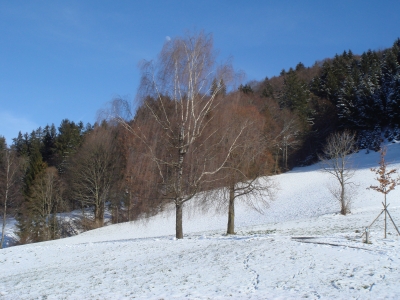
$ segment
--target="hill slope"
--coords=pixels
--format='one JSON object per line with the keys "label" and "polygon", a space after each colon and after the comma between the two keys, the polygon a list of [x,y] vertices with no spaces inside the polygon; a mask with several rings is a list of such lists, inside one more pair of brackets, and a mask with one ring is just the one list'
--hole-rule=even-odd
{"label": "hill slope", "polygon": [[[185,240],[174,240],[174,214],[166,212],[144,222],[136,222],[114,225],[87,232],[71,238],[4,249],[0,251],[0,299],[31,299],[36,298],[67,299],[95,298],[130,299],[135,297],[155,299],[168,298],[210,299],[231,297],[244,299],[293,298],[357,298],[370,299],[383,298],[396,299],[400,293],[400,239],[390,224],[388,239],[382,239],[383,220],[379,220],[371,231],[372,244],[363,243],[358,232],[370,223],[381,210],[382,194],[365,189],[374,183],[374,175],[368,168],[377,166],[380,154],[360,152],[352,156],[357,170],[354,180],[356,185],[351,215],[343,216],[336,213],[339,209],[338,204],[331,199],[327,186],[333,180],[328,175],[320,172],[317,165],[294,170],[274,177],[281,187],[277,197],[264,216],[241,205],[236,206],[236,222],[238,234],[234,236],[224,236],[227,216],[215,213],[211,210],[204,214],[194,211],[184,219]],[[400,224],[400,190],[394,190],[388,197],[392,217]],[[400,144],[390,144],[388,148],[387,161],[392,162],[392,167],[400,168]]]}

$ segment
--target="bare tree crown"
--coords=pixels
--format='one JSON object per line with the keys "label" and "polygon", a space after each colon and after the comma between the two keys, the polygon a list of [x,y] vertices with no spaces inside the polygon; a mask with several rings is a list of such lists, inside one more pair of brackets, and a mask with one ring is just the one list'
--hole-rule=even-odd
{"label": "bare tree crown", "polygon": [[[230,64],[216,66],[216,53],[213,47],[213,40],[211,35],[202,32],[195,34],[189,34],[183,37],[178,37],[166,42],[163,47],[156,61],[142,61],[141,66],[142,75],[135,108],[134,115],[126,101],[118,100],[114,101],[113,106],[115,120],[121,124],[134,138],[141,146],[146,156],[156,167],[157,171],[151,181],[160,198],[168,199],[176,204],[177,226],[177,238],[183,238],[182,225],[182,207],[185,202],[190,200],[205,187],[224,166],[230,155],[237,146],[237,141],[248,123],[242,124],[228,149],[224,149],[221,160],[221,144],[229,132],[229,128],[217,126],[221,111],[219,109],[223,93],[218,93],[233,79],[233,70]],[[216,86],[212,84],[214,79],[225,84]]]}
{"label": "bare tree crown", "polygon": [[323,153],[319,156],[321,161],[322,170],[332,175],[337,181],[339,188],[332,187],[331,192],[333,195],[339,202],[341,206],[341,214],[346,215],[350,210],[351,199],[348,194],[348,188],[353,183],[351,180],[354,175],[354,170],[351,165],[350,154],[356,151],[356,138],[355,134],[348,131],[334,133],[329,136],[323,149]]}

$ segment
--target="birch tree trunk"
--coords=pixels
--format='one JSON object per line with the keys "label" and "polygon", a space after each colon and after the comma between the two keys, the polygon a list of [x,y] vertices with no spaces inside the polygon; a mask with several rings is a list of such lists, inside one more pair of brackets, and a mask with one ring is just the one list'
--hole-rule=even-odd
{"label": "birch tree trunk", "polygon": [[6,194],[3,210],[4,208],[3,214],[2,231],[1,239],[0,244],[0,249],[4,248],[3,247],[5,232],[6,223],[7,211],[7,196]]}
{"label": "birch tree trunk", "polygon": [[7,168],[6,173],[6,185],[4,198],[3,215],[2,230],[2,234],[0,244],[0,249],[4,248],[3,247],[5,232],[6,223],[7,211],[7,206],[9,189],[9,185],[10,167],[8,162],[6,168]]}
{"label": "birch tree trunk", "polygon": [[3,201],[2,206],[3,213],[2,220],[2,230],[0,244],[0,249],[2,249],[5,238],[6,218],[7,220],[8,209],[13,202],[15,204],[17,199],[20,194],[20,185],[18,179],[21,173],[22,169],[22,160],[18,158],[15,152],[11,149],[6,148],[4,157],[3,155],[0,164],[0,176],[3,178],[0,178],[0,197],[2,198],[0,201]]}

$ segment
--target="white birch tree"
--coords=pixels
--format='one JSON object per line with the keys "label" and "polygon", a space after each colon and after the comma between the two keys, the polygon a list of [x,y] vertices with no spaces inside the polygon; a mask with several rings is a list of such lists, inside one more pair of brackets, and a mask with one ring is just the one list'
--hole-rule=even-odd
{"label": "white birch tree", "polygon": [[[224,158],[216,163],[215,156],[220,156],[220,145],[224,138],[224,134],[228,134],[230,128],[221,128],[213,125],[220,115],[219,104],[223,96],[218,96],[222,85],[212,88],[213,79],[222,80],[226,84],[231,81],[233,73],[231,65],[227,64],[217,67],[215,61],[215,54],[212,36],[201,32],[199,33],[175,38],[165,43],[157,61],[146,61],[142,63],[142,78],[138,97],[141,101],[140,108],[143,118],[136,117],[132,123],[133,114],[125,118],[128,106],[126,102],[114,101],[115,117],[128,131],[141,141],[152,161],[157,167],[159,197],[173,202],[175,206],[176,218],[176,238],[183,238],[182,214],[184,204],[194,198],[196,194],[202,190],[207,182],[214,180],[213,178],[224,165],[236,146],[236,138],[223,154]],[[242,123],[235,135],[239,137],[247,125]]]}
{"label": "white birch tree", "polygon": [[21,168],[22,166],[21,159],[17,157],[16,153],[11,149],[4,147],[4,149],[1,149],[0,158],[1,158],[0,165],[0,203],[1,205],[0,210],[2,213],[2,228],[0,244],[0,249],[2,249],[5,238],[5,233],[7,217],[9,213],[9,209],[12,205],[17,200],[20,193],[21,185],[22,181],[21,180]]}

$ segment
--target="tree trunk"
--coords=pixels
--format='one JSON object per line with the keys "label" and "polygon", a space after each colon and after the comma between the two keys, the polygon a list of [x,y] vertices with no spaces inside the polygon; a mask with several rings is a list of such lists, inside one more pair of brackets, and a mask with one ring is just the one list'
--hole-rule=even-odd
{"label": "tree trunk", "polygon": [[7,203],[5,199],[4,208],[3,216],[2,229],[2,233],[0,243],[0,249],[4,248],[3,247],[4,237],[5,233],[6,221],[6,215],[7,215],[6,213]]}
{"label": "tree trunk", "polygon": [[229,200],[228,217],[227,234],[235,234],[234,229],[234,220],[235,216],[234,205],[235,198],[234,191],[234,184],[229,187]]}
{"label": "tree trunk", "polygon": [[129,191],[129,198],[128,213],[128,222],[132,221],[131,220],[131,191]]}
{"label": "tree trunk", "polygon": [[182,204],[181,203],[177,203],[176,206],[176,238],[179,239],[183,239],[183,234],[182,217],[183,212],[182,208]]}
{"label": "tree trunk", "polygon": [[96,225],[97,228],[98,219],[99,209],[97,205],[95,205],[94,216],[94,221]]}
{"label": "tree trunk", "polygon": [[285,169],[287,172],[288,168],[288,162],[287,164],[288,160],[288,146],[286,142],[285,145]]}
{"label": "tree trunk", "polygon": [[95,224],[96,228],[101,227],[103,226],[104,218],[104,213],[103,215],[104,210],[102,210],[97,204],[95,207],[95,213],[94,211],[95,219]]}
{"label": "tree trunk", "polygon": [[341,187],[340,195],[341,213],[343,215],[347,215],[348,211],[349,212],[347,208],[345,196],[345,184],[344,171],[345,167],[346,166],[342,165],[340,173],[340,189]]}
{"label": "tree trunk", "polygon": [[6,224],[7,208],[8,195],[9,187],[8,176],[9,170],[7,170],[7,178],[5,196],[4,201],[3,214],[2,231],[2,233],[0,243],[0,249],[4,248],[3,247],[3,246],[5,231]]}
{"label": "tree trunk", "polygon": [[59,229],[59,222],[57,216],[57,211],[58,211],[57,207],[56,207],[53,212],[53,239],[55,239],[60,238]]}
{"label": "tree trunk", "polygon": [[346,215],[347,213],[346,205],[345,200],[345,193],[344,189],[345,189],[343,184],[341,184],[341,193],[340,197],[341,207],[341,213],[342,215]]}
{"label": "tree trunk", "polygon": [[279,148],[278,146],[275,156],[276,154],[275,163],[275,174],[278,174],[279,160],[279,156],[280,156],[279,152]]}
{"label": "tree trunk", "polygon": [[176,238],[179,239],[183,239],[182,215],[182,204],[183,206],[182,199],[182,185],[183,165],[184,157],[186,152],[183,145],[184,141],[184,126],[181,126],[180,130],[179,139],[179,144],[180,146],[178,150],[179,159],[177,167],[177,192],[178,198],[175,203],[176,203]]}

